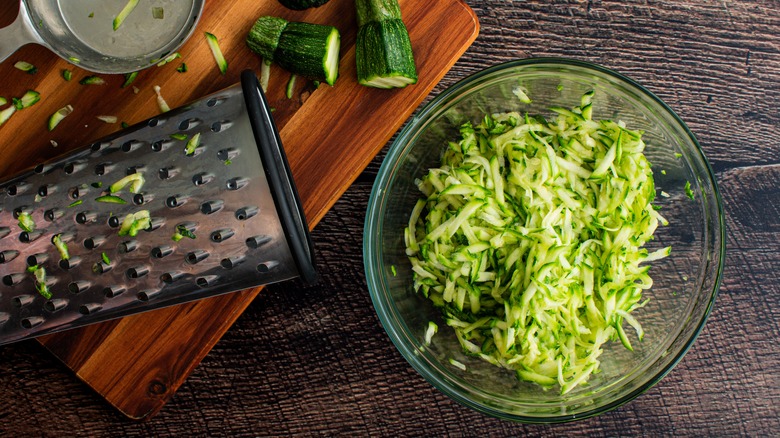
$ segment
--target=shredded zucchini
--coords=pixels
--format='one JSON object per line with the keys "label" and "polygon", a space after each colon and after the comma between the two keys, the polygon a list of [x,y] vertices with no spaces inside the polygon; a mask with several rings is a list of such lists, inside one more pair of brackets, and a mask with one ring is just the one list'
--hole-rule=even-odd
{"label": "shredded zucchini", "polygon": [[161,93],[161,89],[160,86],[156,85],[153,88],[153,89],[156,95],[158,106],[161,112],[165,113],[166,112],[170,111],[170,107],[169,106],[163,97]]}
{"label": "shredded zucchini", "polygon": [[114,17],[113,24],[113,30],[116,31],[121,25],[127,17],[135,8],[140,0],[129,0],[128,2],[115,18]]}
{"label": "shredded zucchini", "polygon": [[[646,305],[641,293],[652,286],[648,263],[669,255],[670,247],[650,253],[644,246],[659,225],[668,223],[652,206],[655,190],[651,168],[643,153],[642,132],[627,129],[622,122],[591,120],[593,92],[584,94],[581,105],[571,109],[551,108],[555,115],[550,121],[515,112],[488,116],[477,126],[467,123],[460,128],[460,139],[449,143],[440,167],[431,169],[417,184],[424,196],[415,206],[404,234],[414,280],[414,288],[440,308],[466,354],[516,372],[517,378],[546,387],[558,386],[563,394],[586,382],[598,368],[604,342],[619,339],[627,349],[633,349],[622,325],[626,321],[642,339],[643,329],[632,312]],[[521,102],[531,101],[524,92],[517,95]]]}
{"label": "shredded zucchini", "polygon": [[36,225],[29,212],[21,212],[18,216],[18,224],[21,229],[26,232],[30,233],[35,231]]}
{"label": "shredded zucchini", "polygon": [[55,247],[58,251],[62,260],[69,260],[70,258],[69,250],[66,242],[62,240],[61,234],[57,234],[52,237],[52,242]]}
{"label": "shredded zucchini", "polygon": [[142,210],[138,212],[126,215],[120,226],[120,228],[118,232],[119,236],[127,236],[134,237],[142,230],[148,229],[151,224],[150,212],[147,210]]}
{"label": "shredded zucchini", "polygon": [[32,272],[34,276],[34,281],[36,289],[43,297],[47,299],[51,299],[52,295],[50,291],[46,282],[46,271],[44,267],[35,265],[37,266],[32,267]]}
{"label": "shredded zucchini", "polygon": [[196,151],[200,144],[200,133],[196,133],[193,137],[189,139],[185,147],[185,155],[190,156],[194,155]]}
{"label": "shredded zucchini", "polygon": [[210,49],[221,74],[224,75],[227,73],[228,64],[219,45],[218,38],[211,33],[207,32],[205,34],[207,44]]}

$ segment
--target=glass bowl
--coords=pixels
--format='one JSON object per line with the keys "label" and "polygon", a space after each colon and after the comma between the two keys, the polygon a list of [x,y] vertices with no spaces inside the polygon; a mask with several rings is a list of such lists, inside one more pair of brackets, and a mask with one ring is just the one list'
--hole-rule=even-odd
{"label": "glass bowl", "polygon": [[[523,422],[547,423],[567,421],[597,415],[632,400],[655,384],[678,363],[697,337],[711,311],[721,279],[725,251],[723,210],[714,175],[695,137],[677,115],[657,97],[631,79],[599,66],[574,60],[558,59],[523,59],[488,68],[452,86],[419,111],[393,142],[378,174],[368,206],[364,232],[364,263],[370,295],[383,327],[401,354],[426,380],[455,401],[491,416]],[[659,226],[654,238],[645,246],[650,251],[672,245],[671,256],[652,263],[653,286],[642,295],[650,299],[646,306],[633,312],[646,332],[641,342],[631,330],[627,330],[635,351],[629,351],[618,340],[605,343],[599,373],[591,376],[588,382],[563,395],[558,387],[548,389],[518,380],[514,373],[463,353],[453,330],[443,321],[440,310],[413,289],[412,269],[405,251],[404,231],[416,201],[422,197],[415,182],[432,167],[437,167],[449,141],[455,141],[463,122],[479,123],[485,115],[513,111],[550,117],[550,106],[569,108],[579,105],[582,94],[593,89],[593,119],[622,120],[629,129],[644,131],[645,154],[653,167],[657,196],[654,202],[670,225]],[[425,334],[430,320],[440,327],[429,346],[425,344]],[[521,103],[513,92],[518,85],[524,88],[533,103]],[[690,199],[685,187],[688,181],[695,198]]]}

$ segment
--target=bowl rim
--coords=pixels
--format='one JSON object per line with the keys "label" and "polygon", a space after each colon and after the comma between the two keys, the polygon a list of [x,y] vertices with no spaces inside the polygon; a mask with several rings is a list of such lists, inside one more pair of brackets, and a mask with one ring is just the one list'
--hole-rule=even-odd
{"label": "bowl rim", "polygon": [[[678,114],[655,94],[631,78],[605,67],[590,62],[567,58],[549,57],[534,57],[500,63],[464,77],[421,107],[398,134],[392,143],[381,165],[371,191],[364,223],[363,255],[365,275],[370,296],[378,317],[389,338],[404,358],[420,376],[438,390],[457,402],[481,413],[501,419],[527,423],[561,423],[587,418],[605,413],[631,401],[654,386],[676,366],[690,349],[701,332],[712,311],[722,280],[725,261],[726,243],[726,228],[723,202],[713,169],[706,157],[697,138]],[[533,416],[507,413],[496,408],[473,400],[454,390],[453,385],[438,375],[430,372],[411,359],[417,352],[403,342],[402,334],[391,319],[399,319],[391,310],[390,299],[381,286],[378,276],[370,273],[380,271],[373,256],[375,249],[374,241],[380,234],[380,225],[371,219],[379,212],[380,200],[385,194],[384,188],[392,174],[399,155],[404,151],[407,138],[414,133],[420,121],[426,121],[431,113],[439,110],[439,102],[446,101],[474,82],[503,70],[547,64],[553,66],[567,66],[594,71],[615,79],[649,98],[671,117],[695,146],[694,150],[703,164],[703,170],[712,186],[712,193],[717,221],[713,226],[718,233],[714,236],[720,245],[713,248],[717,254],[715,276],[707,305],[696,326],[683,346],[670,361],[646,382],[630,392],[610,402],[582,413],[553,416]]]}

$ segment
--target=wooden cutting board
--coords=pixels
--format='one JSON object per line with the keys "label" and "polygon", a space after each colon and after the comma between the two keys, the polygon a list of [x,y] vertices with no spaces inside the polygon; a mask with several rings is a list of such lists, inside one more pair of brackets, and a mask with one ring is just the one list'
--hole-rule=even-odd
{"label": "wooden cutting board", "polygon": [[[317,89],[308,81],[298,81],[292,100],[283,95],[290,74],[273,66],[267,94],[311,228],[315,225],[400,127],[478,35],[479,25],[474,12],[460,0],[401,0],[401,6],[411,37],[419,74],[419,83],[401,90],[378,90],[359,86],[356,81],[354,46],[356,32],[353,0],[333,0],[321,8],[301,12],[289,11],[273,0],[208,1],[194,35],[180,51],[183,58],[162,67],[153,67],[141,72],[132,87],[122,89],[123,76],[104,75],[105,85],[80,86],[77,81],[91,74],[70,65],[42,47],[28,44],[0,65],[0,97],[20,97],[28,88],[41,92],[41,101],[31,108],[18,112],[0,128],[0,175],[10,175],[35,164],[80,147],[120,129],[119,123],[109,125],[95,118],[100,115],[112,115],[132,125],[159,113],[153,86],[158,84],[172,109],[236,83],[242,70],[249,68],[259,72],[261,60],[247,49],[244,38],[257,16],[274,15],[291,20],[335,25],[342,34],[340,77],[334,88],[324,85]],[[40,342],[74,371],[76,375],[127,416],[136,419],[148,418],[156,414],[261,290],[257,288],[149,312],[39,338]],[[226,75],[220,74],[203,37],[205,31],[215,34],[230,65]],[[70,103],[75,111],[52,132],[46,131],[46,121],[53,112]],[[0,8],[0,27],[11,23],[18,12],[16,7]],[[38,66],[38,73],[31,76],[12,67],[20,59]],[[60,74],[65,67],[74,71],[74,81],[65,82]],[[183,60],[190,69],[185,74],[175,71]]]}

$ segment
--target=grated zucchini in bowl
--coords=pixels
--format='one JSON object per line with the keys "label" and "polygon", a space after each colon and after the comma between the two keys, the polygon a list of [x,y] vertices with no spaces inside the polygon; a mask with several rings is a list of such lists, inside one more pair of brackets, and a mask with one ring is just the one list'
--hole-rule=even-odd
{"label": "grated zucchini in bowl", "polygon": [[558,385],[562,394],[570,391],[598,371],[603,343],[619,339],[627,349],[633,350],[623,323],[633,328],[641,341],[644,332],[633,312],[646,304],[641,292],[652,286],[648,263],[669,255],[671,246],[649,253],[644,247],[659,225],[668,223],[654,208],[655,188],[650,164],[643,154],[642,132],[629,130],[621,121],[592,120],[592,91],[583,95],[580,105],[571,109],[550,108],[556,115],[551,119],[514,112],[485,116],[480,125],[462,124],[458,141],[450,142],[439,167],[431,169],[417,184],[424,196],[414,207],[405,232],[405,245],[414,275],[414,288],[443,311],[444,320],[454,331],[465,353],[516,372],[518,378],[549,388]]}

